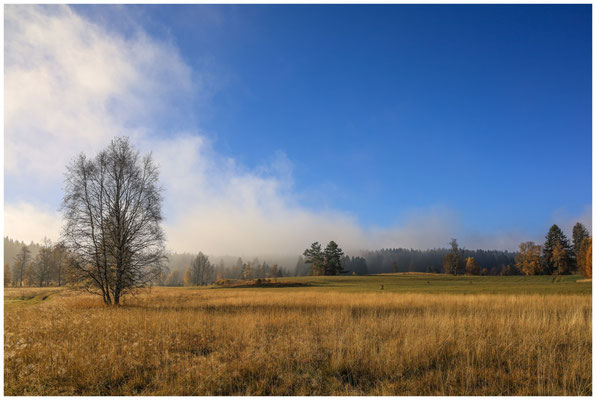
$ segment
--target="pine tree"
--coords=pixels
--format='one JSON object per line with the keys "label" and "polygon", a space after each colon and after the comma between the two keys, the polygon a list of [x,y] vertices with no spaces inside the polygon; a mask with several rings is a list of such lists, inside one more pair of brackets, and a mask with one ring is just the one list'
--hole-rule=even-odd
{"label": "pine tree", "polygon": [[358,275],[367,275],[368,273],[368,268],[367,263],[365,259],[361,257],[352,257],[351,263],[353,271]]}
{"label": "pine tree", "polygon": [[344,253],[340,247],[334,241],[330,241],[327,246],[324,252],[324,257],[325,275],[336,275],[345,272],[343,268],[341,260]]}
{"label": "pine tree", "polygon": [[325,272],[324,267],[324,255],[321,249],[321,245],[317,242],[313,242],[310,249],[306,249],[303,254],[305,263],[310,265],[310,275],[324,275]]}
{"label": "pine tree", "polygon": [[[567,238],[560,228],[555,223],[550,229],[546,236],[542,251],[543,256],[542,260],[544,273],[551,275],[555,272],[556,268],[553,262],[553,252],[558,243],[560,243],[562,249],[566,252],[568,258],[572,253],[572,249]],[[559,252],[557,259],[558,262],[561,262],[561,258],[563,254]]]}

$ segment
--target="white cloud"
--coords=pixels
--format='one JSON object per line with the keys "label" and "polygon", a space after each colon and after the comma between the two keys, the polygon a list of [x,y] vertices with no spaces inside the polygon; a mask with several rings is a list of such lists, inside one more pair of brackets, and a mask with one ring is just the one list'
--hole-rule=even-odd
{"label": "white cloud", "polygon": [[174,95],[189,94],[192,88],[191,70],[181,59],[175,47],[151,39],[138,28],[127,38],[111,33],[79,16],[66,6],[16,6],[6,5],[5,10],[5,173],[48,180],[53,184],[60,180],[64,165],[78,152],[92,152],[103,146],[111,136],[126,134],[138,139],[151,131],[151,124],[161,112],[171,111],[170,102]]}
{"label": "white cloud", "polygon": [[4,228],[5,234],[14,239],[28,243],[32,241],[39,243],[46,237],[54,241],[59,240],[61,221],[60,215],[56,212],[25,202],[21,202],[16,204],[5,204],[4,211]]}

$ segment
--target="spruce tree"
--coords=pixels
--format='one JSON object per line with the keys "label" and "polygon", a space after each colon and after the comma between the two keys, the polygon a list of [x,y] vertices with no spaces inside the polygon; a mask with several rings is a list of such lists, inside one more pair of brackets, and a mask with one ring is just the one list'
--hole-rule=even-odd
{"label": "spruce tree", "polygon": [[303,256],[305,257],[304,261],[306,264],[310,264],[310,275],[324,275],[324,256],[322,251],[321,246],[318,242],[314,242],[311,246],[311,248],[304,251]]}
{"label": "spruce tree", "polygon": [[327,246],[324,252],[324,257],[325,275],[336,275],[345,272],[342,265],[342,259],[343,253],[342,249],[338,246],[336,242],[330,241]]}
{"label": "spruce tree", "polygon": [[[544,245],[542,250],[543,256],[543,269],[546,274],[553,274],[556,268],[553,261],[553,251],[559,242],[562,250],[565,250],[569,259],[573,252],[569,241],[561,229],[555,224],[550,229],[546,236]],[[560,261],[561,257],[560,251],[556,258]]]}

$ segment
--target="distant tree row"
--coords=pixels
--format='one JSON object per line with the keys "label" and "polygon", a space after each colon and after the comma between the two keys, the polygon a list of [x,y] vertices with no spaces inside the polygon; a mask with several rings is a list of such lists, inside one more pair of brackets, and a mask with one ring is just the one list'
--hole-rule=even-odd
{"label": "distant tree row", "polygon": [[71,260],[67,251],[62,243],[53,244],[49,239],[44,239],[43,244],[34,258],[28,246],[22,245],[20,250],[14,257],[12,267],[9,263],[5,263],[4,270],[4,283],[5,287],[13,286],[15,287],[32,286],[63,286],[70,278],[71,264]]}
{"label": "distant tree row", "polygon": [[510,258],[509,262],[501,264],[500,267],[494,266],[484,266],[479,263],[473,255],[464,256],[468,253],[483,255],[483,251],[479,250],[472,252],[466,250],[459,247],[456,239],[452,239],[450,243],[451,249],[443,258],[443,270],[444,274],[461,275],[515,275],[519,274],[511,262]]}
{"label": "distant tree row", "polygon": [[[532,242],[524,242],[519,245],[519,252],[515,255],[513,263],[503,264],[499,275],[536,275],[543,274],[550,275],[554,274],[561,275],[576,273],[591,277],[591,238],[585,226],[578,222],[573,229],[573,241],[571,245],[565,234],[557,225],[553,225],[547,234],[543,246]],[[450,242],[451,251],[443,257],[443,269],[445,273],[456,275],[460,274],[477,275],[494,274],[485,267],[478,263],[474,257],[464,257],[465,250],[459,248],[456,238]]]}
{"label": "distant tree row", "polygon": [[[245,262],[239,257],[234,265],[226,267],[221,259],[217,265],[210,262],[209,257],[200,252],[197,256],[179,255],[174,255],[170,257],[175,263],[168,274],[165,279],[161,279],[158,284],[166,286],[195,286],[208,285],[213,283],[217,280],[234,279],[240,280],[272,278],[281,277],[287,274],[276,264],[270,265],[266,262],[260,262],[257,257],[253,261]],[[186,263],[186,268],[180,268],[180,263]]]}
{"label": "distant tree row", "polygon": [[397,248],[363,252],[362,256],[366,260],[368,273],[374,274],[379,273],[412,272],[443,273],[448,269],[448,273],[464,274],[468,258],[472,258],[479,268],[479,273],[487,275],[501,275],[509,270],[508,266],[514,265],[515,253],[506,251],[492,250],[470,250],[457,247],[454,253],[453,240],[449,249],[444,248],[423,250]]}
{"label": "distant tree row", "polygon": [[573,228],[572,237],[573,243],[571,244],[566,236],[563,232],[557,225],[553,225],[547,234],[543,245],[536,244],[533,242],[525,242],[520,244],[518,253],[516,257],[516,268],[522,273],[526,275],[553,274],[561,275],[574,273],[578,273],[591,278],[592,270],[592,239],[588,231],[583,224],[578,222]]}

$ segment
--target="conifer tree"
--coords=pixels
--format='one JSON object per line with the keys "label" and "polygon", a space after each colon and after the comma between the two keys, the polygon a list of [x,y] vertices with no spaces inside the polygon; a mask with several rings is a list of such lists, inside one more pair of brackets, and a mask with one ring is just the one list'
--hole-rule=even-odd
{"label": "conifer tree", "polygon": [[303,254],[305,263],[310,265],[310,275],[323,275],[325,271],[324,268],[324,255],[321,249],[321,245],[317,242],[313,242],[310,249],[306,249]]}
{"label": "conifer tree", "polygon": [[345,272],[342,265],[342,259],[343,253],[342,249],[338,246],[336,242],[330,241],[327,246],[324,252],[324,257],[325,275],[336,275]]}
{"label": "conifer tree", "polygon": [[[553,262],[553,252],[558,243],[562,244],[560,247],[567,253],[568,258],[572,253],[572,249],[567,238],[560,228],[555,223],[550,229],[546,236],[545,242],[542,249],[543,259],[542,257],[543,269],[546,274],[553,274],[556,268]],[[559,251],[557,255],[557,260],[560,264],[561,259],[564,255]]]}

